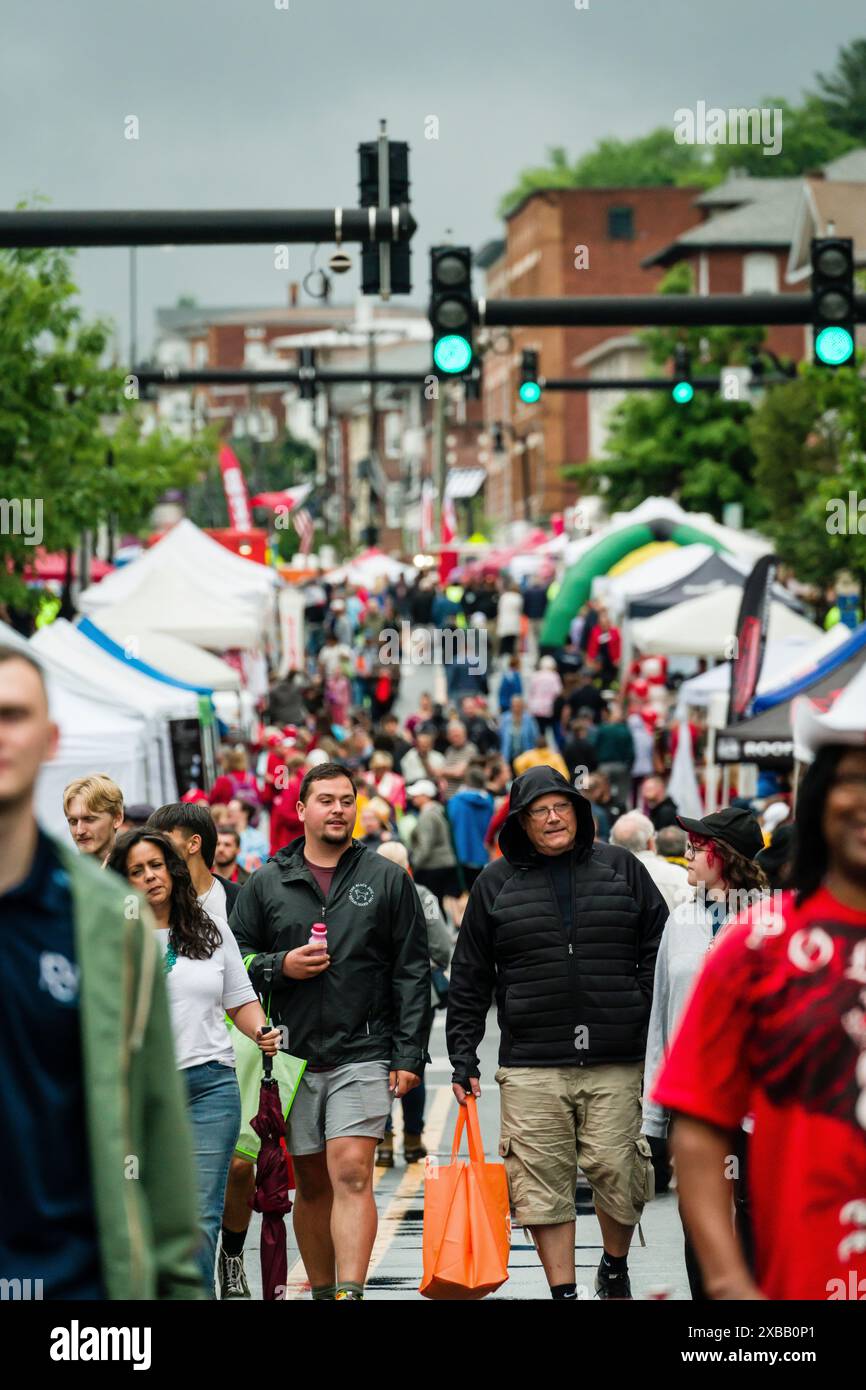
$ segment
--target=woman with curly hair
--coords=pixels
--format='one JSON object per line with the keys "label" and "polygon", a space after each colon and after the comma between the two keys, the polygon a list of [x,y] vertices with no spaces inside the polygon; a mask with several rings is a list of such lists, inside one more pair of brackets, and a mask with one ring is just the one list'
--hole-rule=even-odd
{"label": "woman with curly hair", "polygon": [[[653,1083],[667,1057],[683,1009],[706,956],[725,924],[757,904],[769,891],[768,879],[754,858],[763,850],[763,838],[757,818],[746,809],[726,808],[697,821],[677,816],[678,825],[688,833],[686,853],[690,897],[675,908],[666,925],[657,957],[645,1063],[642,1132],[649,1137],[657,1165],[665,1169],[669,1112],[649,1099]],[[685,1260],[693,1300],[706,1301],[698,1264],[686,1234]],[[746,1241],[745,1208],[740,1201],[737,1212]],[[745,1163],[745,1140],[741,1134],[740,1164]]]}
{"label": "woman with curly hair", "polygon": [[233,1049],[225,1022],[225,1014],[269,1056],[277,1051],[280,1030],[270,1029],[231,932],[224,933],[199,905],[189,871],[166,834],[141,828],[119,836],[108,865],[144,895],[154,917],[158,941],[162,948],[169,996],[177,1066],[185,1078],[195,1151],[202,1236],[198,1254],[205,1291],[213,1298],[215,1254],[230,1162],[240,1129],[241,1109]]}

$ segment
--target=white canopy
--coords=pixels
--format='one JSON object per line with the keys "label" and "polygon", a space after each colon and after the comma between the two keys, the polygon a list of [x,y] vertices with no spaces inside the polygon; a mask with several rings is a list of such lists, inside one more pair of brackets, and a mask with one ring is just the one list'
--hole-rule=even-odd
{"label": "white canopy", "polygon": [[866,746],[866,665],[858,671],[847,687],[839,694],[828,711],[823,714],[805,695],[794,701],[792,722],[795,757],[801,761],[811,761],[820,747],[827,744],[841,744],[858,747]]}
{"label": "white canopy", "polygon": [[[634,621],[629,624],[633,646],[646,655],[723,657],[735,634],[742,594],[740,586],[729,585],[672,607],[649,618]],[[792,636],[814,641],[821,636],[821,630],[777,600],[771,600],[767,641],[776,641]]]}
{"label": "white canopy", "polygon": [[371,589],[383,580],[394,582],[402,578],[408,580],[416,574],[414,566],[405,565],[380,551],[368,551],[350,562],[327,573],[324,577],[328,582],[335,584],[347,584]]}
{"label": "white canopy", "polygon": [[209,589],[220,599],[228,598],[233,605],[251,606],[258,612],[281,582],[275,570],[237,555],[205,533],[185,517],[169,530],[166,535],[134,560],[83,591],[79,598],[79,611],[96,616],[96,612],[129,601],[158,573],[171,575],[177,586],[178,600],[182,596],[185,585],[190,579]]}
{"label": "white canopy", "polygon": [[262,639],[264,616],[263,606],[257,611],[248,604],[236,604],[232,593],[225,586],[212,584],[203,576],[178,576],[165,569],[150,574],[146,583],[138,587],[125,601],[107,609],[100,608],[89,614],[96,622],[109,621],[113,632],[121,631],[123,637],[137,640],[144,632],[159,632],[217,652],[233,648],[249,648],[257,646]]}
{"label": "white canopy", "polygon": [[[239,691],[241,687],[240,674],[230,665],[212,653],[190,642],[163,632],[143,630],[135,634],[136,645],[133,654],[143,662],[176,679],[216,691]],[[98,628],[122,647],[128,639],[129,631],[117,618],[117,610],[110,610],[93,621]]]}
{"label": "white canopy", "polygon": [[74,676],[85,675],[87,679],[95,681],[110,695],[149,716],[165,719],[198,717],[198,697],[193,693],[150,677],[128,667],[79,633],[75,627],[62,618],[39,630],[31,639],[30,645],[39,655],[50,659],[55,666]]}
{"label": "white canopy", "polygon": [[157,721],[112,695],[86,672],[72,673],[1,623],[0,640],[4,645],[18,647],[37,659],[45,674],[51,716],[61,731],[57,756],[41,768],[36,789],[36,814],[41,824],[52,833],[65,836],[67,832],[62,802],[63,788],[74,778],[103,771],[119,784],[128,803],[145,802],[156,805],[178,797],[165,721]]}
{"label": "white canopy", "polygon": [[621,612],[630,599],[644,593],[650,593],[683,579],[692,573],[714,553],[710,545],[698,543],[663,551],[617,576],[600,576],[593,581],[593,594],[603,598],[607,606],[617,613]]}

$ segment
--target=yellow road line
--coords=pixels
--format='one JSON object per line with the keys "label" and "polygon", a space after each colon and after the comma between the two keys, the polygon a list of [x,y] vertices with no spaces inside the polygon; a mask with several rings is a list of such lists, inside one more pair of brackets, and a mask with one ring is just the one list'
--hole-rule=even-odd
{"label": "yellow road line", "polygon": [[[379,1224],[367,1276],[378,1267],[396,1235],[399,1215],[406,1210],[410,1200],[419,1190],[423,1181],[425,1165],[420,1162],[408,1166],[384,1211],[379,1216]],[[431,1153],[438,1149],[445,1127],[453,1108],[453,1091],[449,1086],[428,1087],[428,1095],[435,1094],[429,1117],[425,1120],[424,1135],[425,1143]],[[303,1261],[299,1258],[288,1272],[285,1297],[286,1301],[293,1301],[307,1296],[310,1288]],[[395,1107],[394,1120],[395,1139],[399,1137],[402,1130],[402,1105]],[[375,1167],[373,1178],[374,1192],[387,1172],[393,1171]]]}
{"label": "yellow road line", "polygon": [[[423,1184],[425,1165],[419,1162],[408,1166],[385,1211],[380,1214],[378,1231],[368,1270],[368,1278],[382,1262],[396,1235],[400,1219]],[[424,1131],[425,1145],[432,1154],[438,1149],[445,1126],[455,1104],[451,1085],[435,1088],[436,1094]],[[419,1261],[419,1281],[421,1273]]]}

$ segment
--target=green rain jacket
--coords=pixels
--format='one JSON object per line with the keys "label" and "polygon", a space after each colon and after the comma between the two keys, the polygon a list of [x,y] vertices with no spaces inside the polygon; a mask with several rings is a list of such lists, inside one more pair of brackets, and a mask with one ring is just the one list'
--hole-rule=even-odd
{"label": "green rain jacket", "polygon": [[109,1300],[198,1299],[205,1297],[193,1254],[199,1238],[192,1139],[182,1081],[176,1067],[164,974],[150,912],[137,894],[115,875],[54,840],[60,862],[69,875],[74,911],[76,956],[81,982],[80,1009],[87,1125],[95,1211],[103,1280]]}

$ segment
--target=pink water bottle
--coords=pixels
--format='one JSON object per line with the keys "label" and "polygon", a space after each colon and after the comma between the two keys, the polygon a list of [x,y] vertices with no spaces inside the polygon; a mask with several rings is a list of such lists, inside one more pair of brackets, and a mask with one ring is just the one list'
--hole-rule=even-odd
{"label": "pink water bottle", "polygon": [[313,925],[308,944],[324,952],[327,952],[327,928],[325,923],[318,922]]}

